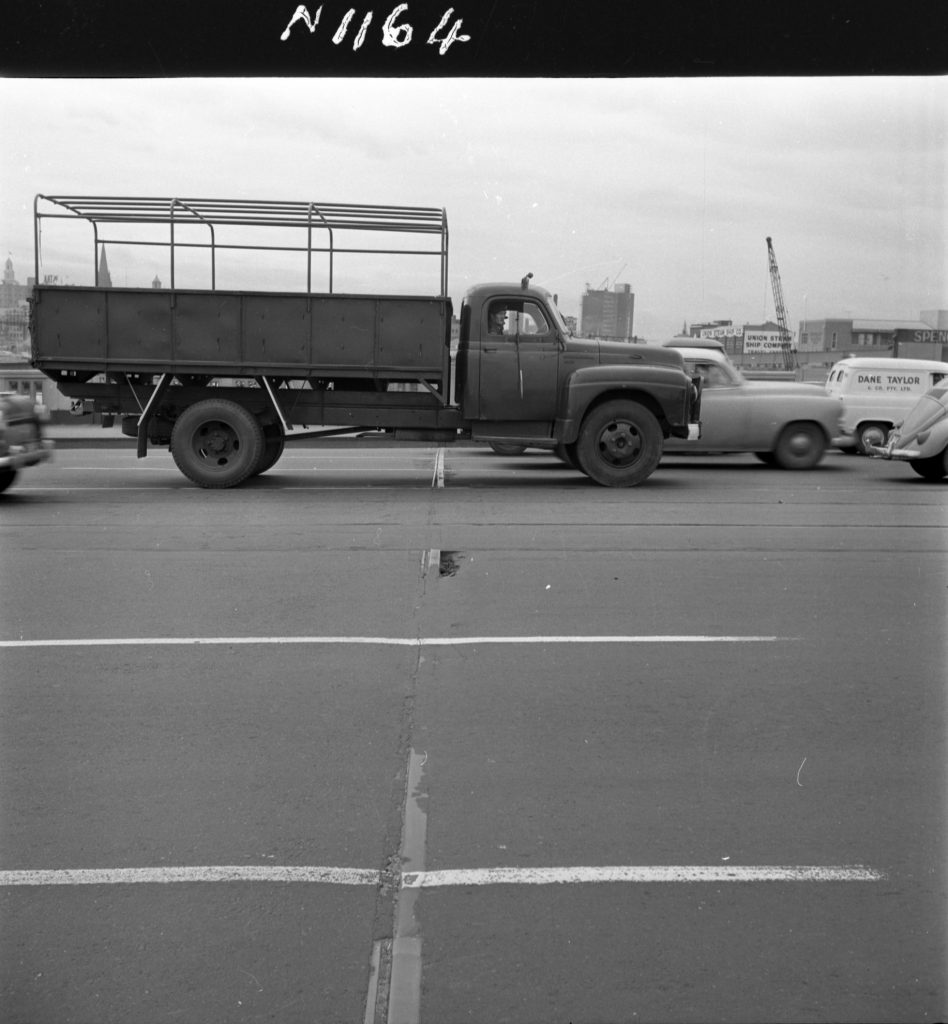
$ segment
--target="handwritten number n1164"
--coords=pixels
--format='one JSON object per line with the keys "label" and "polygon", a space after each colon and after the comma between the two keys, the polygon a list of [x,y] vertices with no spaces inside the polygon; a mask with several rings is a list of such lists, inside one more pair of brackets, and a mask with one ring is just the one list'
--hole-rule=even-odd
{"label": "handwritten number n1164", "polygon": [[[402,48],[411,42],[414,28],[407,22],[397,21],[409,7],[404,2],[393,9],[382,25],[382,44],[387,47]],[[470,36],[461,33],[462,19],[456,19],[449,29],[448,24],[454,12],[454,8],[447,8],[438,24],[428,37],[427,44],[439,46],[439,55],[444,56],[453,43],[470,41]],[[295,24],[302,22],[311,34],[315,34],[323,11],[321,4],[312,16],[307,6],[298,5],[279,39],[287,41]],[[343,16],[332,38],[333,44],[339,45],[344,41],[356,12],[355,8],[349,8]],[[363,18],[353,43],[353,51],[358,50],[363,44],[374,15],[374,11],[368,11]]]}

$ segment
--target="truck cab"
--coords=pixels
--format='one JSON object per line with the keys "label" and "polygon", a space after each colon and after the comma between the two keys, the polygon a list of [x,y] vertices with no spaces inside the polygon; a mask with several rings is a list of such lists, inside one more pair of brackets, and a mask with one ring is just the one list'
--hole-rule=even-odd
{"label": "truck cab", "polygon": [[495,282],[471,287],[462,300],[455,391],[462,418],[471,423],[472,436],[483,440],[512,442],[550,448],[576,443],[582,421],[594,405],[621,399],[639,403],[656,418],[663,437],[688,437],[696,432],[697,406],[700,383],[687,376],[681,355],[676,351],[655,346],[577,338],[571,332],[550,291],[530,283],[529,275],[519,283]]}

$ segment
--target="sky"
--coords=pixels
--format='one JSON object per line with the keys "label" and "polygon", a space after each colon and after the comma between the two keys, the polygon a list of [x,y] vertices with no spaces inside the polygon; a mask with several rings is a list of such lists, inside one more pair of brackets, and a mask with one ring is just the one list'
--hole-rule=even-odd
{"label": "sky", "polygon": [[[578,316],[583,290],[628,283],[635,295],[634,333],[652,342],[667,339],[692,323],[720,320],[753,325],[776,318],[765,238],[772,236],[789,323],[794,330],[803,318],[917,320],[922,310],[948,309],[948,78],[904,77],[644,78],[290,78],[0,79],[0,254],[11,257],[20,284],[33,273],[33,199],[36,194],[270,199],[444,207],[450,232],[449,292],[457,307],[466,288],[481,281],[518,280],[529,270],[538,284],[557,294],[564,314]],[[62,239],[61,252],[44,228],[44,272],[56,272],[77,284],[91,268],[91,234]],[[157,268],[126,264],[124,252],[108,255],[114,284],[148,285]],[[425,293],[438,293],[437,273]]]}

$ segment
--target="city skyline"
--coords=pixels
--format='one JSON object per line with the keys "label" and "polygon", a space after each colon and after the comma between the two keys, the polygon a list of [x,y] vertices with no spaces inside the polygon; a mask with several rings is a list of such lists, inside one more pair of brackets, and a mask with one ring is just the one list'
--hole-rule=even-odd
{"label": "city skyline", "polygon": [[[439,79],[346,79],[0,80],[5,133],[13,142],[0,159],[0,237],[22,280],[33,271],[32,202],[35,194],[212,196],[444,206],[450,227],[450,293],[456,304],[471,283],[534,274],[535,282],[559,294],[564,314],[578,316],[584,289],[627,282],[636,296],[634,332],[649,339],[671,336],[686,322],[773,320],[765,238],[774,236],[790,323],[821,317],[917,318],[922,309],[948,308],[946,238],[946,82],[939,78],[806,79]],[[129,268],[109,250],[113,281],[144,286],[163,273],[160,262]],[[51,270],[68,280],[88,276],[88,241],[73,239],[76,261]],[[44,237],[44,257],[53,257],[52,239]]]}

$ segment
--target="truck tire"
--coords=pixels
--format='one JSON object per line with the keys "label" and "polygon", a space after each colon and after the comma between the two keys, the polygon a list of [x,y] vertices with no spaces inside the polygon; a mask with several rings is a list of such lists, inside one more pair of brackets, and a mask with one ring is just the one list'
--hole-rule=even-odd
{"label": "truck tire", "polygon": [[590,479],[603,486],[626,487],[638,485],[650,476],[659,463],[663,448],[662,432],[656,417],[642,404],[632,400],[619,399],[606,402],[592,409],[581,426],[575,449],[578,466]]}
{"label": "truck tire", "polygon": [[285,436],[281,427],[275,425],[264,428],[264,447],[259,464],[252,475],[262,474],[275,465],[283,453],[285,445]]}
{"label": "truck tire", "polygon": [[225,399],[206,399],[189,406],[177,419],[172,432],[171,449],[176,464],[185,476],[200,486],[208,488],[225,488],[237,485],[255,473],[266,448],[262,427],[256,417],[241,405]]}
{"label": "truck tire", "polygon": [[823,457],[826,449],[826,440],[822,431],[816,424],[807,422],[795,422],[787,425],[780,433],[773,453],[774,463],[781,468],[791,470],[810,469],[817,465]]}

